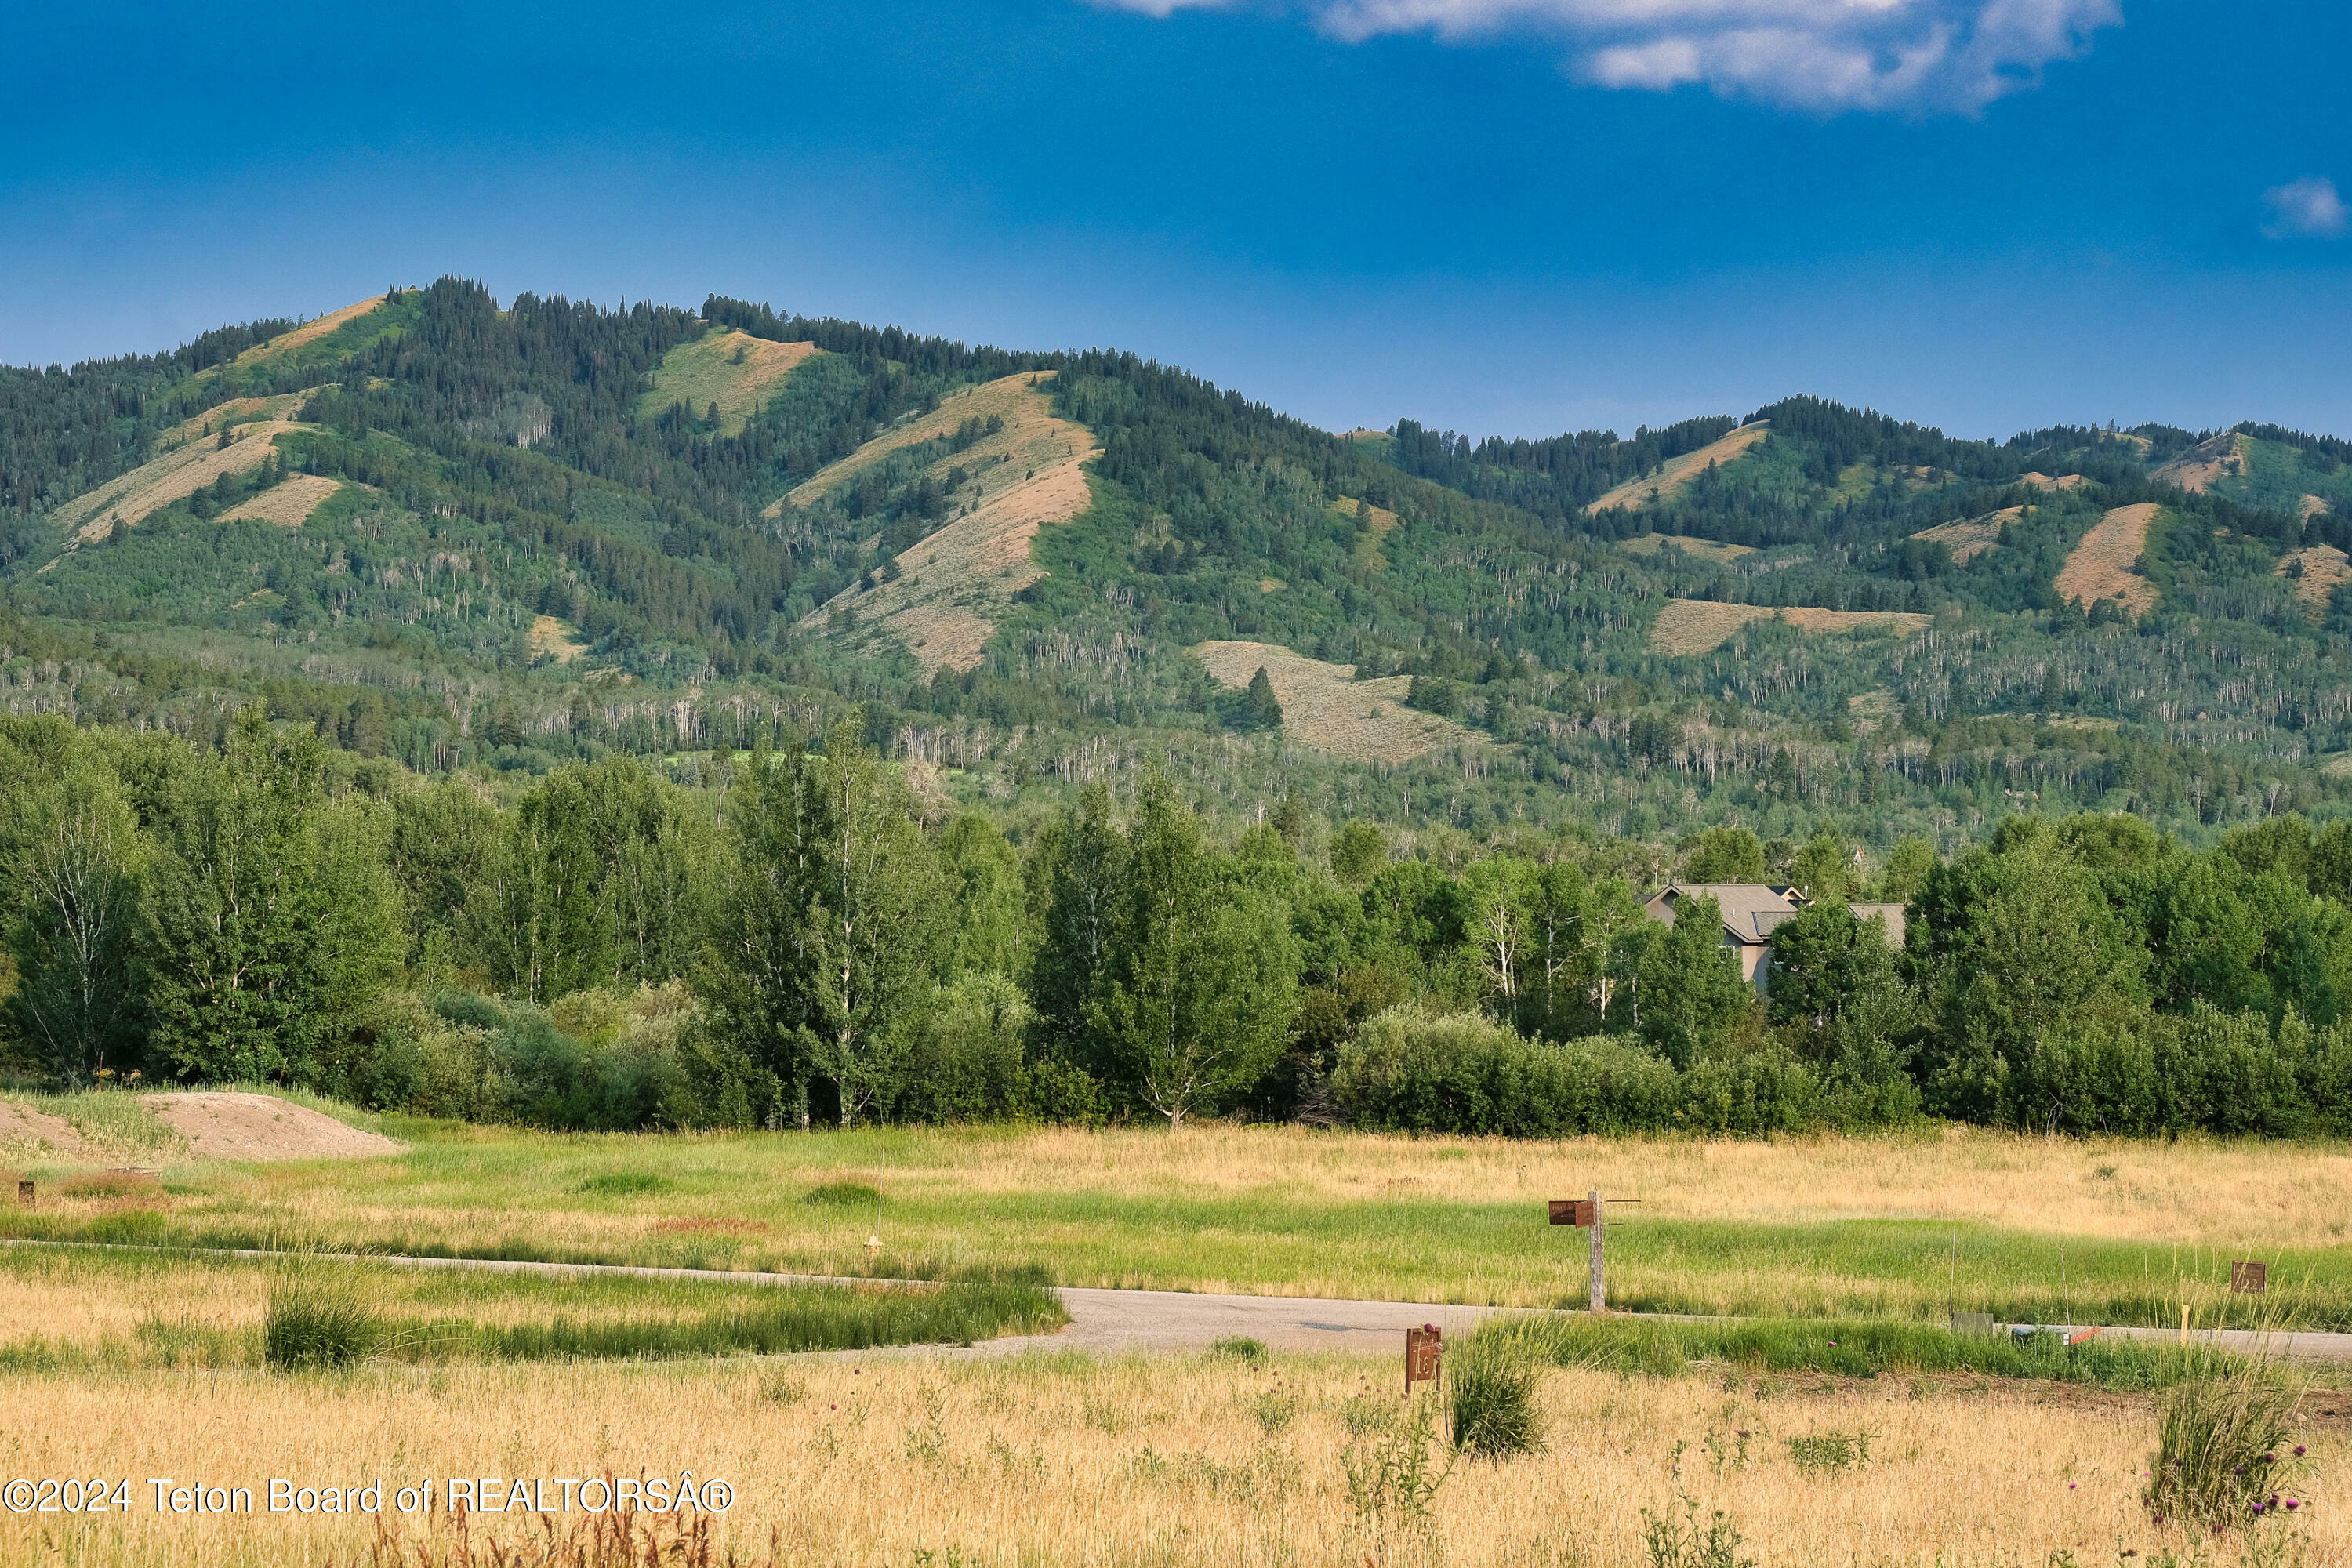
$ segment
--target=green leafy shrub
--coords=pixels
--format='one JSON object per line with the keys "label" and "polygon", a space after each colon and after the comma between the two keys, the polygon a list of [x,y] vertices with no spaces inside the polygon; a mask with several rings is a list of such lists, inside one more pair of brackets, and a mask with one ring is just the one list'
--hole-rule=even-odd
{"label": "green leafy shrub", "polygon": [[1475,1014],[1441,1014],[1409,1003],[1373,1016],[1339,1047],[1330,1084],[1340,1106],[1356,1126],[1386,1130],[1555,1137],[1625,1132],[1672,1127],[1682,1100],[1680,1080],[1672,1066],[1640,1047],[1605,1037],[1561,1045],[1530,1042],[1505,1026]]}
{"label": "green leafy shrub", "polygon": [[1865,1429],[1851,1433],[1834,1430],[1784,1438],[1792,1464],[1807,1475],[1832,1475],[1868,1465],[1872,1433]]}

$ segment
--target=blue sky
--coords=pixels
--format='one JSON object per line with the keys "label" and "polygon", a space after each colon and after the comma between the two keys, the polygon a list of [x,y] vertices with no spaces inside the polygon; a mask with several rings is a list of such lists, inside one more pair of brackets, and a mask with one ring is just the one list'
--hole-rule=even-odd
{"label": "blue sky", "polygon": [[1410,417],[1473,433],[1536,434],[1735,412],[1803,390],[1983,436],[2063,419],[2218,425],[2250,417],[2352,435],[2352,121],[2341,73],[2352,52],[2352,6],[2290,0],[2248,8],[2144,0],[876,0],[824,7],[716,0],[673,10],[567,4],[390,4],[257,16],[188,5],[19,7],[0,22],[0,360],[26,363],[167,346],[222,321],[320,310],[452,271],[516,290],[698,303],[708,290],[1023,347],[1110,343],[1179,363],[1334,428]]}

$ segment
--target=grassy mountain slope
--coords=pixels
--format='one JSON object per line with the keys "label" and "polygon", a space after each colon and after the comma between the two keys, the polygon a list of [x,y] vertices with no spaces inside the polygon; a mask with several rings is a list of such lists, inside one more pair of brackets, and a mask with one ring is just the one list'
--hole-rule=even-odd
{"label": "grassy mountain slope", "polygon": [[[226,329],[181,351],[47,372],[0,370],[0,668],[9,705],[211,732],[253,699],[371,759],[530,772],[617,748],[698,776],[764,727],[806,732],[855,702],[876,739],[937,767],[948,791],[1013,815],[1159,755],[1204,800],[1246,814],[1287,793],[1325,811],[1486,831],[1566,821],[1651,837],[1733,818],[1792,838],[1830,818],[1864,840],[1924,830],[1952,843],[2019,805],[2131,807],[2192,835],[2292,805],[2326,814],[2352,800],[2352,647],[2344,442],[2275,430],[2056,429],[1981,443],[1807,397],[1654,431],[1477,442],[1413,425],[1334,437],[1160,363],[1119,353],[1013,353],[710,298],[697,310],[639,304],[619,312],[446,280],[308,322]],[[1280,732],[1254,733],[1239,690],[1263,665],[1286,713]]]}

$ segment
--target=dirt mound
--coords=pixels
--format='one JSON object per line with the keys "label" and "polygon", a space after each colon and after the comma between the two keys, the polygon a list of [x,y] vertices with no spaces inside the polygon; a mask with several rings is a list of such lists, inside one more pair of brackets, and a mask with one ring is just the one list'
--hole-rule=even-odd
{"label": "dirt mound", "polygon": [[45,1156],[68,1160],[95,1159],[104,1152],[83,1138],[79,1131],[63,1119],[16,1103],[0,1103],[0,1149],[16,1155]]}
{"label": "dirt mound", "polygon": [[1667,461],[1658,473],[1626,482],[1605,493],[1584,509],[1588,515],[1612,509],[1636,510],[1668,499],[1707,469],[1709,465],[1725,466],[1748,453],[1769,433],[1769,421],[1761,421],[1735,430],[1708,446]]}
{"label": "dirt mound", "polygon": [[1412,682],[1408,676],[1356,681],[1353,667],[1315,660],[1281,647],[1253,641],[1220,641],[1203,643],[1190,650],[1220,683],[1232,689],[1244,689],[1258,668],[1265,668],[1283,711],[1283,731],[1288,739],[1320,752],[1354,760],[1394,763],[1407,761],[1449,743],[1475,743],[1480,737],[1455,721],[1403,707],[1402,700]]}
{"label": "dirt mound", "polygon": [[792,371],[820,352],[812,342],[785,343],[756,338],[739,331],[719,331],[669,351],[654,374],[654,386],[640,398],[635,411],[640,419],[657,416],[674,403],[684,403],[698,416],[715,403],[719,411],[719,436],[737,436],[764,404],[771,391]]}
{"label": "dirt mound", "polygon": [[1778,618],[1807,633],[1833,635],[1873,629],[1909,632],[1923,629],[1932,622],[1927,615],[1904,612],[1841,612],[1822,608],[1798,606],[1782,608],[1686,599],[1669,601],[1652,626],[1651,647],[1677,657],[1703,653],[1717,647],[1750,622]]}
{"label": "dirt mound", "polygon": [[[965,483],[945,495],[951,521],[895,558],[899,578],[842,593],[803,620],[803,626],[837,625],[844,633],[887,635],[911,651],[927,676],[943,666],[964,671],[976,665],[1004,603],[1044,574],[1031,560],[1031,543],[1041,526],[1075,518],[1093,502],[1083,465],[1100,451],[1090,431],[1054,416],[1044,385],[1052,373],[1022,373],[946,397],[937,411],[879,437],[797,487],[787,499],[794,507],[810,504],[895,450],[950,436],[967,420],[997,416],[1003,427],[964,450],[941,458],[928,469],[944,483],[954,468],[965,470]],[[781,516],[781,502],[766,514]]]}
{"label": "dirt mound", "polygon": [[295,474],[220,514],[220,521],[248,520],[267,521],[292,529],[306,523],[316,510],[342,487],[342,480],[321,476]]}
{"label": "dirt mound", "polygon": [[186,1139],[193,1152],[200,1156],[245,1161],[370,1157],[399,1153],[404,1147],[390,1139],[353,1128],[322,1113],[264,1094],[227,1091],[199,1091],[154,1095],[147,1103],[152,1115]]}
{"label": "dirt mound", "polygon": [[1964,564],[1976,557],[1999,547],[2002,525],[2021,516],[2023,508],[2008,508],[1982,517],[1947,523],[1915,533],[1911,538],[1921,541],[1944,543],[1956,564]]}
{"label": "dirt mound", "polygon": [[2055,582],[2062,601],[2079,601],[2086,606],[2101,599],[2118,600],[2132,616],[2140,616],[2156,606],[2159,592],[2138,570],[2149,530],[2161,509],[2155,503],[2141,503],[2111,510],[2086,535],[2069,556]]}

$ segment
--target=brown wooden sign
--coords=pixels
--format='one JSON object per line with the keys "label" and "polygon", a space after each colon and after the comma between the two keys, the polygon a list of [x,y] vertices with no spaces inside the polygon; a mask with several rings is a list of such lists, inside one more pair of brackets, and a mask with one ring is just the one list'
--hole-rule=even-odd
{"label": "brown wooden sign", "polygon": [[34,1181],[20,1179],[17,1184],[17,1195],[20,1205],[26,1206],[33,1206],[36,1200],[36,1184]]}
{"label": "brown wooden sign", "polygon": [[1443,1347],[1442,1331],[1433,1325],[1406,1331],[1405,1391],[1408,1395],[1417,1382],[1437,1382]]}
{"label": "brown wooden sign", "polygon": [[2231,1263],[2231,1290],[2234,1294],[2267,1294],[2267,1263],[2263,1261],[2239,1260]]}
{"label": "brown wooden sign", "polygon": [[1549,1224],[1557,1226],[1590,1226],[1592,1217],[1592,1204],[1588,1200],[1549,1200]]}

